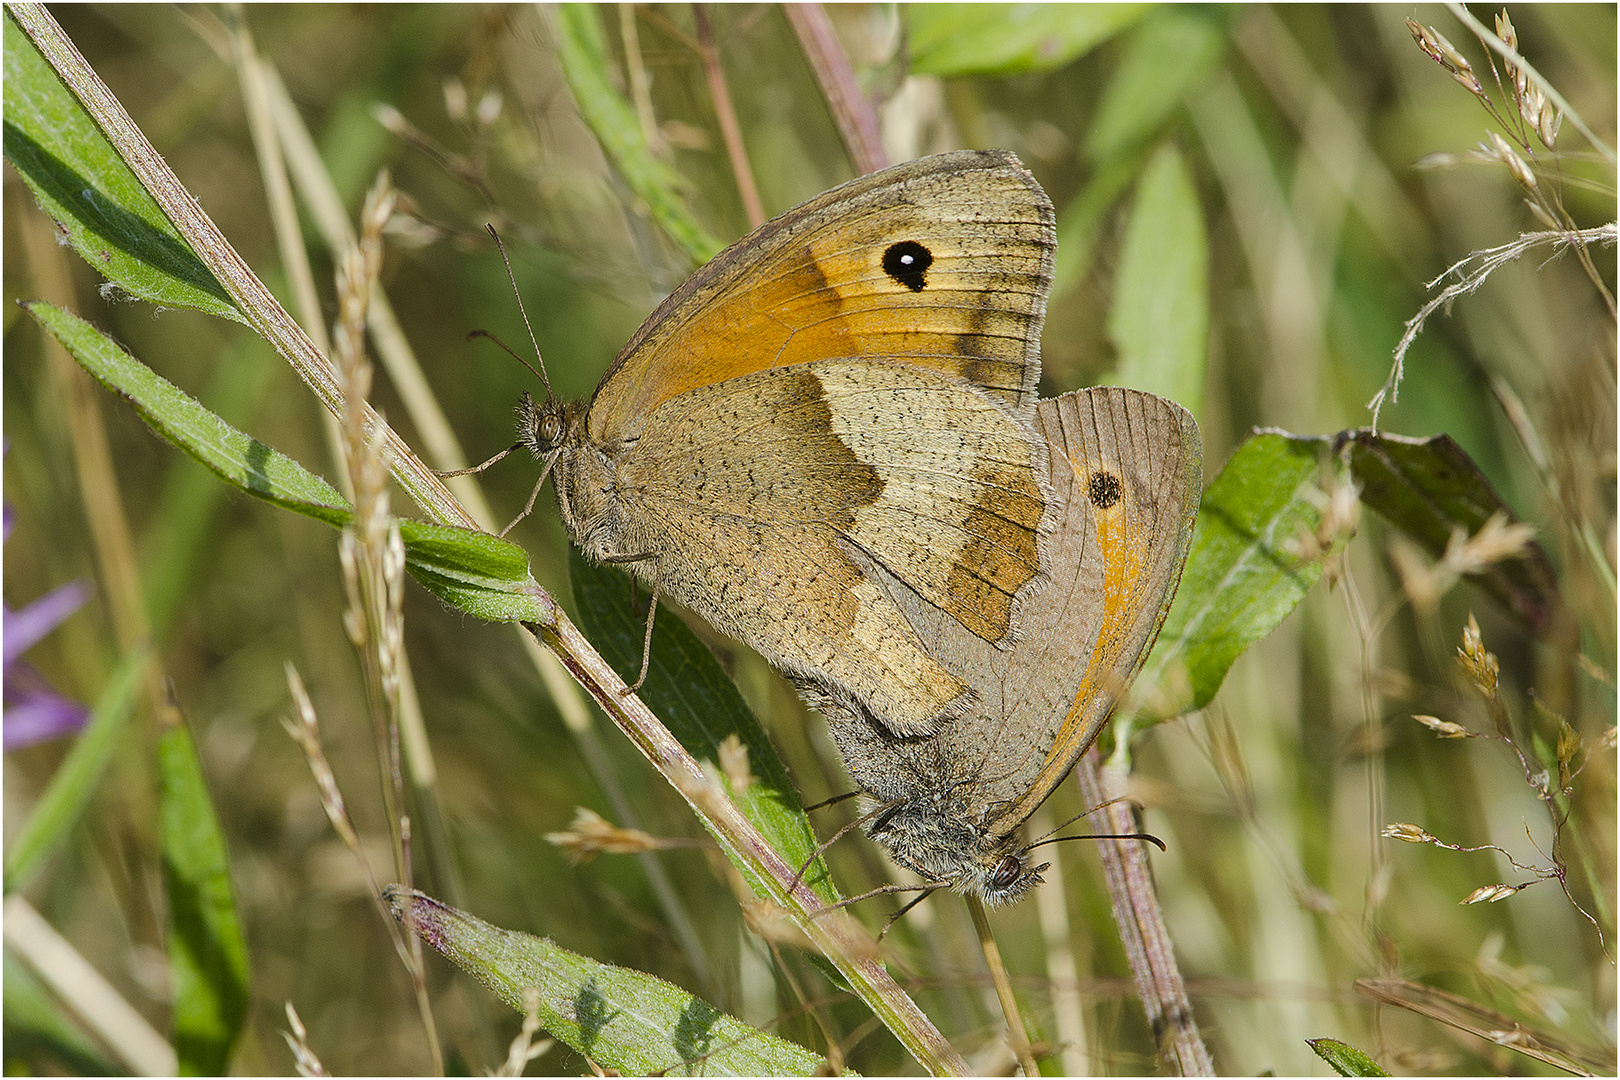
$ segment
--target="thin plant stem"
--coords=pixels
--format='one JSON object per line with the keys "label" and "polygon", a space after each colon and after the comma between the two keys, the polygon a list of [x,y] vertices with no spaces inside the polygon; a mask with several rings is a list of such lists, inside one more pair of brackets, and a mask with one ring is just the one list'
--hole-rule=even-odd
{"label": "thin plant stem", "polygon": [[[334,366],[283,308],[187,190],[120,103],[41,4],[8,4],[8,11],[69,89],[172,223],[222,285],[249,324],[286,359],[334,416],[342,411],[342,397]],[[366,406],[365,417],[368,430],[381,429],[388,448],[387,458],[400,484],[434,520],[470,528],[476,524],[422,460]]]}
{"label": "thin plant stem", "polygon": [[[1138,992],[1152,1030],[1158,1035],[1160,1056],[1165,1066],[1179,1075],[1215,1076],[1213,1063],[1196,1024],[1141,842],[1100,838],[1099,844],[1114,916]],[[1109,789],[1095,745],[1075,766],[1082,797],[1087,804],[1099,807],[1090,814],[1094,827],[1099,834],[1121,835],[1139,832],[1130,807]]]}
{"label": "thin plant stem", "polygon": [[859,86],[853,68],[823,3],[794,3],[785,5],[783,9],[821,89],[847,152],[858,173],[863,175],[878,171],[888,164],[876,110]]}
{"label": "thin plant stem", "polygon": [[[968,1064],[882,966],[863,931],[840,911],[818,919],[825,907],[806,885],[789,888],[797,869],[782,858],[644,704],[626,693],[625,684],[554,601],[536,586],[532,598],[544,617],[526,625],[552,651],[635,746],[696,811],[733,861],[741,861],[763,886],[769,899],[785,909],[907,1050],[931,1074],[964,1074]],[[287,358],[330,410],[341,411],[342,394],[334,369],[229,244],[42,5],[14,3],[8,10],[189,243],[242,309],[252,326]],[[379,432],[385,460],[400,483],[434,519],[471,528],[476,523],[416,454],[367,407],[361,409],[367,432]]]}
{"label": "thin plant stem", "polygon": [[757,228],[766,218],[722,66],[705,5],[695,3],[693,10],[701,58],[718,122],[750,228]]}
{"label": "thin plant stem", "polygon": [[139,1076],[174,1076],[178,1067],[176,1051],[114,987],[19,893],[12,893],[4,902],[3,921],[7,953],[16,955],[48,985],[60,1001],[100,1039],[124,1067]]}
{"label": "thin plant stem", "polygon": [[1025,1076],[1036,1077],[1040,1075],[1030,1044],[1026,1029],[982,901],[976,895],[966,894],[965,900],[999,1001],[1007,1023],[1010,1045]]}

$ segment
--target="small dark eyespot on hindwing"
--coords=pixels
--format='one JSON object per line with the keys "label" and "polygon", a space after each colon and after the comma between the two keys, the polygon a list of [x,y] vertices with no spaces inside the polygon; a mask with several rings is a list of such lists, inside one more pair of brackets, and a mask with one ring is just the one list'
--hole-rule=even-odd
{"label": "small dark eyespot on hindwing", "polygon": [[896,281],[914,292],[921,292],[927,284],[926,273],[933,261],[933,255],[924,245],[912,240],[906,240],[890,245],[883,254],[882,265],[886,273]]}
{"label": "small dark eyespot on hindwing", "polygon": [[1113,474],[1099,470],[1090,476],[1088,490],[1089,499],[1098,509],[1108,509],[1118,502],[1122,493],[1121,481]]}

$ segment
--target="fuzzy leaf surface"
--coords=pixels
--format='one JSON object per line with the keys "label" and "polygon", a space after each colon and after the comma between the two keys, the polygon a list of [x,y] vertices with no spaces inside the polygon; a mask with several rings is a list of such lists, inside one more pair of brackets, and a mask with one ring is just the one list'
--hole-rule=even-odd
{"label": "fuzzy leaf surface", "polygon": [[678,987],[645,973],[599,962],[561,948],[548,939],[498,928],[414,891],[391,885],[383,893],[398,921],[415,929],[422,939],[518,1011],[525,1011],[524,989],[532,987],[539,991],[539,1019],[544,1029],[596,1063],[625,1075],[810,1076],[825,1062],[818,1055],[724,1014]]}

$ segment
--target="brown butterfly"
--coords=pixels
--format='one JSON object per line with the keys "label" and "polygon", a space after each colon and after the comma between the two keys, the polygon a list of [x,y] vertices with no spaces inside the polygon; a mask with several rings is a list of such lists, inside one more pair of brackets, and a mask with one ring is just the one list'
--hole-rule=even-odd
{"label": "brown butterfly", "polygon": [[1169,609],[1188,553],[1201,489],[1201,453],[1197,424],[1181,406],[1141,391],[1099,387],[1040,402],[1037,425],[1051,445],[1051,497],[1058,514],[1050,545],[1052,574],[1023,605],[1021,637],[1010,650],[995,649],[910,593],[904,584],[879,570],[887,591],[917,630],[927,649],[976,692],[975,704],[928,736],[903,738],[850,710],[827,709],[829,728],[857,782],[878,804],[866,828],[902,864],[939,886],[975,893],[991,904],[1014,901],[1042,879],[1019,835],[1020,826],[1052,792],[1098,735],[1150,650]]}
{"label": "brown butterfly", "polygon": [[659,596],[673,596],[719,630],[746,642],[795,680],[812,704],[861,717],[893,735],[923,735],[973,706],[974,686],[939,661],[877,581],[878,572],[899,583],[913,600],[994,652],[1013,644],[1020,602],[1047,576],[1043,539],[1052,522],[1046,442],[1033,427],[1039,342],[1056,241],[1053,208],[1038,184],[1010,153],[968,151],[921,159],[846,183],[768,222],[706,264],[652,313],[619,355],[588,402],[522,401],[517,409],[519,441],[547,463],[567,533],[590,560],[625,564]]}

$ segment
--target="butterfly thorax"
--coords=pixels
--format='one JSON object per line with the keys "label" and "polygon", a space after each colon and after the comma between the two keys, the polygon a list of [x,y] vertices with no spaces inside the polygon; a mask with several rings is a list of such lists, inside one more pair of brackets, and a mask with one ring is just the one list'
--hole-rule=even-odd
{"label": "butterfly thorax", "polygon": [[930,880],[964,893],[972,893],[991,906],[1015,902],[1042,880],[1040,873],[1046,865],[1033,866],[1016,833],[1001,833],[981,823],[982,815],[961,795],[948,788],[901,797],[880,810],[867,831],[889,850],[896,861]]}
{"label": "butterfly thorax", "polygon": [[636,546],[635,538],[629,536],[617,476],[617,453],[593,444],[586,435],[588,402],[565,402],[552,397],[537,403],[524,392],[515,411],[518,440],[537,458],[548,462],[563,524],[573,542],[595,563],[640,554],[647,548]]}

